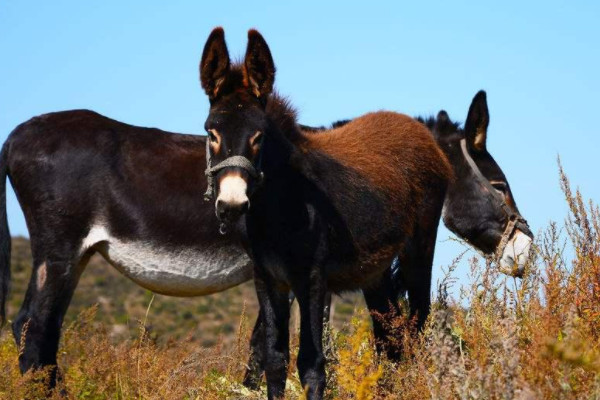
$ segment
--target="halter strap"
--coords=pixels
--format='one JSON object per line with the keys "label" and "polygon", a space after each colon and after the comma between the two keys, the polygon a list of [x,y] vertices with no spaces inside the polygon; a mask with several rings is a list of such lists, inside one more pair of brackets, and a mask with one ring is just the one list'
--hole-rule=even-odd
{"label": "halter strap", "polygon": [[510,239],[517,228],[525,232],[530,232],[530,231],[527,221],[522,216],[507,205],[504,199],[490,183],[486,177],[481,172],[479,168],[469,153],[467,148],[466,139],[464,138],[460,140],[461,150],[467,162],[476,176],[487,189],[507,216],[508,221],[496,251],[496,257],[499,259],[503,253]]}
{"label": "halter strap", "polygon": [[207,137],[206,144],[206,150],[207,168],[204,173],[207,177],[207,189],[204,195],[204,201],[210,201],[214,196],[215,191],[216,193],[214,178],[219,171],[226,168],[235,167],[243,169],[252,177],[256,179],[261,183],[263,182],[264,176],[263,172],[257,169],[249,159],[240,155],[231,156],[214,166],[211,166],[212,162],[212,157],[210,149],[210,139]]}

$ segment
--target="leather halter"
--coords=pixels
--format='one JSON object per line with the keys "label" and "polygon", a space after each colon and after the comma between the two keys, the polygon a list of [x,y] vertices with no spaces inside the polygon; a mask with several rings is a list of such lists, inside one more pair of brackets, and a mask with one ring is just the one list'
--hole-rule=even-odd
{"label": "leather halter", "polygon": [[[216,191],[214,177],[219,171],[226,168],[235,167],[243,169],[252,177],[258,180],[259,185],[264,179],[264,174],[260,169],[259,170],[262,158],[262,151],[259,157],[259,168],[255,167],[249,159],[240,155],[236,155],[226,158],[221,162],[214,166],[211,166],[212,162],[212,155],[210,149],[210,140],[207,136],[206,143],[206,152],[207,168],[204,173],[207,177],[207,189],[204,195],[204,200],[208,201],[212,200]],[[264,138],[264,134],[261,142],[261,146]]]}
{"label": "leather halter", "polygon": [[507,224],[501,238],[496,250],[496,257],[500,258],[504,251],[509,241],[517,228],[526,234],[531,234],[531,232],[527,222],[520,214],[509,207],[505,200],[490,183],[487,178],[483,175],[468,151],[467,146],[466,139],[464,138],[460,140],[461,150],[467,162],[480,183],[484,185],[491,195],[496,201],[507,217]]}

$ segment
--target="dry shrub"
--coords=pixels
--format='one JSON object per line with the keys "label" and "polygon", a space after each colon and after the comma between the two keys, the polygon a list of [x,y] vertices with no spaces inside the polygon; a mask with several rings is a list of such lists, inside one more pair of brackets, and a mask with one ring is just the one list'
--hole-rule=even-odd
{"label": "dry shrub", "polygon": [[[361,308],[343,328],[328,327],[325,342],[328,378],[326,397],[330,399],[567,399],[600,398],[600,212],[597,205],[584,201],[579,190],[572,191],[567,177],[559,165],[561,187],[570,211],[563,228],[553,222],[536,236],[535,254],[531,259],[523,281],[500,275],[494,262],[477,258],[471,260],[470,284],[462,288],[456,299],[448,294],[448,287],[454,283],[453,274],[460,257],[453,262],[441,284],[424,332],[416,335],[411,322],[402,317],[393,322],[399,333],[396,340],[406,353],[402,362],[394,364],[376,355],[367,312]],[[249,328],[243,311],[233,345],[202,348],[195,339],[161,342],[148,330],[144,321],[140,322],[138,336],[114,344],[103,325],[94,320],[95,308],[91,308],[64,330],[59,356],[64,378],[61,388],[66,390],[70,399],[240,399],[265,398],[265,389],[252,393],[240,385],[246,365]],[[40,371],[20,376],[17,365],[18,348],[5,329],[0,339],[0,398],[44,397],[43,383],[49,371]],[[294,366],[298,345],[297,330],[293,330],[287,396],[292,399],[305,397]]]}
{"label": "dry shrub", "polygon": [[340,332],[335,335],[333,341],[335,348],[330,353],[334,359],[329,360],[331,368],[329,382],[330,396],[337,398],[346,398],[351,396],[363,400],[369,400],[374,398],[374,392],[383,371],[382,365],[377,363],[376,354],[370,332],[371,328],[368,323],[363,311],[351,320],[352,327],[349,333]]}
{"label": "dry shrub", "polygon": [[[247,345],[249,330],[243,312],[240,321],[237,336],[239,340],[232,348],[226,349],[219,345],[211,348],[201,348],[194,341],[188,340],[167,343],[163,346],[158,346],[143,323],[139,322],[139,335],[114,345],[107,330],[101,325],[94,323],[96,306],[79,315],[74,323],[64,329],[59,355],[59,363],[62,367],[63,379],[59,389],[68,392],[68,398],[81,399],[201,399],[264,398],[263,392],[250,392],[240,384],[248,355]],[[20,377],[17,363],[18,349],[9,335],[3,334],[0,341],[0,398],[13,399],[24,398],[42,398],[46,397],[42,379],[47,372],[41,371]],[[59,390],[53,396],[59,399]]]}

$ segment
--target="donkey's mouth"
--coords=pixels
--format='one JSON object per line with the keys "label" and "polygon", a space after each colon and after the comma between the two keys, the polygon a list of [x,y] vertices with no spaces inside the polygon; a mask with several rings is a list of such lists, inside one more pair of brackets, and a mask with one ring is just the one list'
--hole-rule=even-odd
{"label": "donkey's mouth", "polygon": [[243,202],[236,202],[232,203],[223,201],[219,199],[216,203],[216,215],[222,225],[228,225],[235,224],[240,218],[244,214],[248,211],[249,207],[249,201],[247,200]]}
{"label": "donkey's mouth", "polygon": [[217,217],[220,223],[219,226],[219,232],[221,235],[225,235],[228,233],[230,226],[234,225],[238,222],[240,218],[246,211],[235,211],[228,209],[224,211],[217,208]]}

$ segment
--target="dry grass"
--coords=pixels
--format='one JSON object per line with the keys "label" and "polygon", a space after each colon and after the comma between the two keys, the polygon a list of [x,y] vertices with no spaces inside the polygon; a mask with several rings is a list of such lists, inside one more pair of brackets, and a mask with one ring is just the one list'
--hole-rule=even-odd
{"label": "dry grass", "polygon": [[[404,332],[397,340],[406,350],[406,359],[395,366],[376,356],[366,310],[359,309],[350,322],[342,326],[334,325],[326,342],[329,356],[327,398],[338,399],[552,399],[577,399],[600,398],[600,212],[598,206],[584,201],[579,191],[572,192],[567,177],[560,168],[561,184],[570,211],[563,228],[553,222],[538,235],[536,253],[522,282],[500,275],[493,263],[475,258],[471,260],[470,284],[455,298],[446,294],[458,259],[448,268],[445,280],[439,285],[435,302],[424,333],[416,336],[409,321],[396,321]],[[193,337],[161,341],[148,333],[142,320],[138,325],[138,332],[128,339],[115,341],[105,325],[97,322],[95,307],[85,311],[65,329],[59,356],[64,373],[64,387],[72,399],[239,399],[265,398],[265,392],[251,392],[240,386],[248,354],[247,342],[253,318],[238,317],[235,331],[228,340],[204,347]],[[18,347],[5,330],[0,339],[0,397],[14,399],[39,394],[43,372],[21,377],[17,368]],[[303,398],[303,392],[294,367],[290,365],[288,398]],[[296,353],[298,339],[292,337],[292,352]]]}

